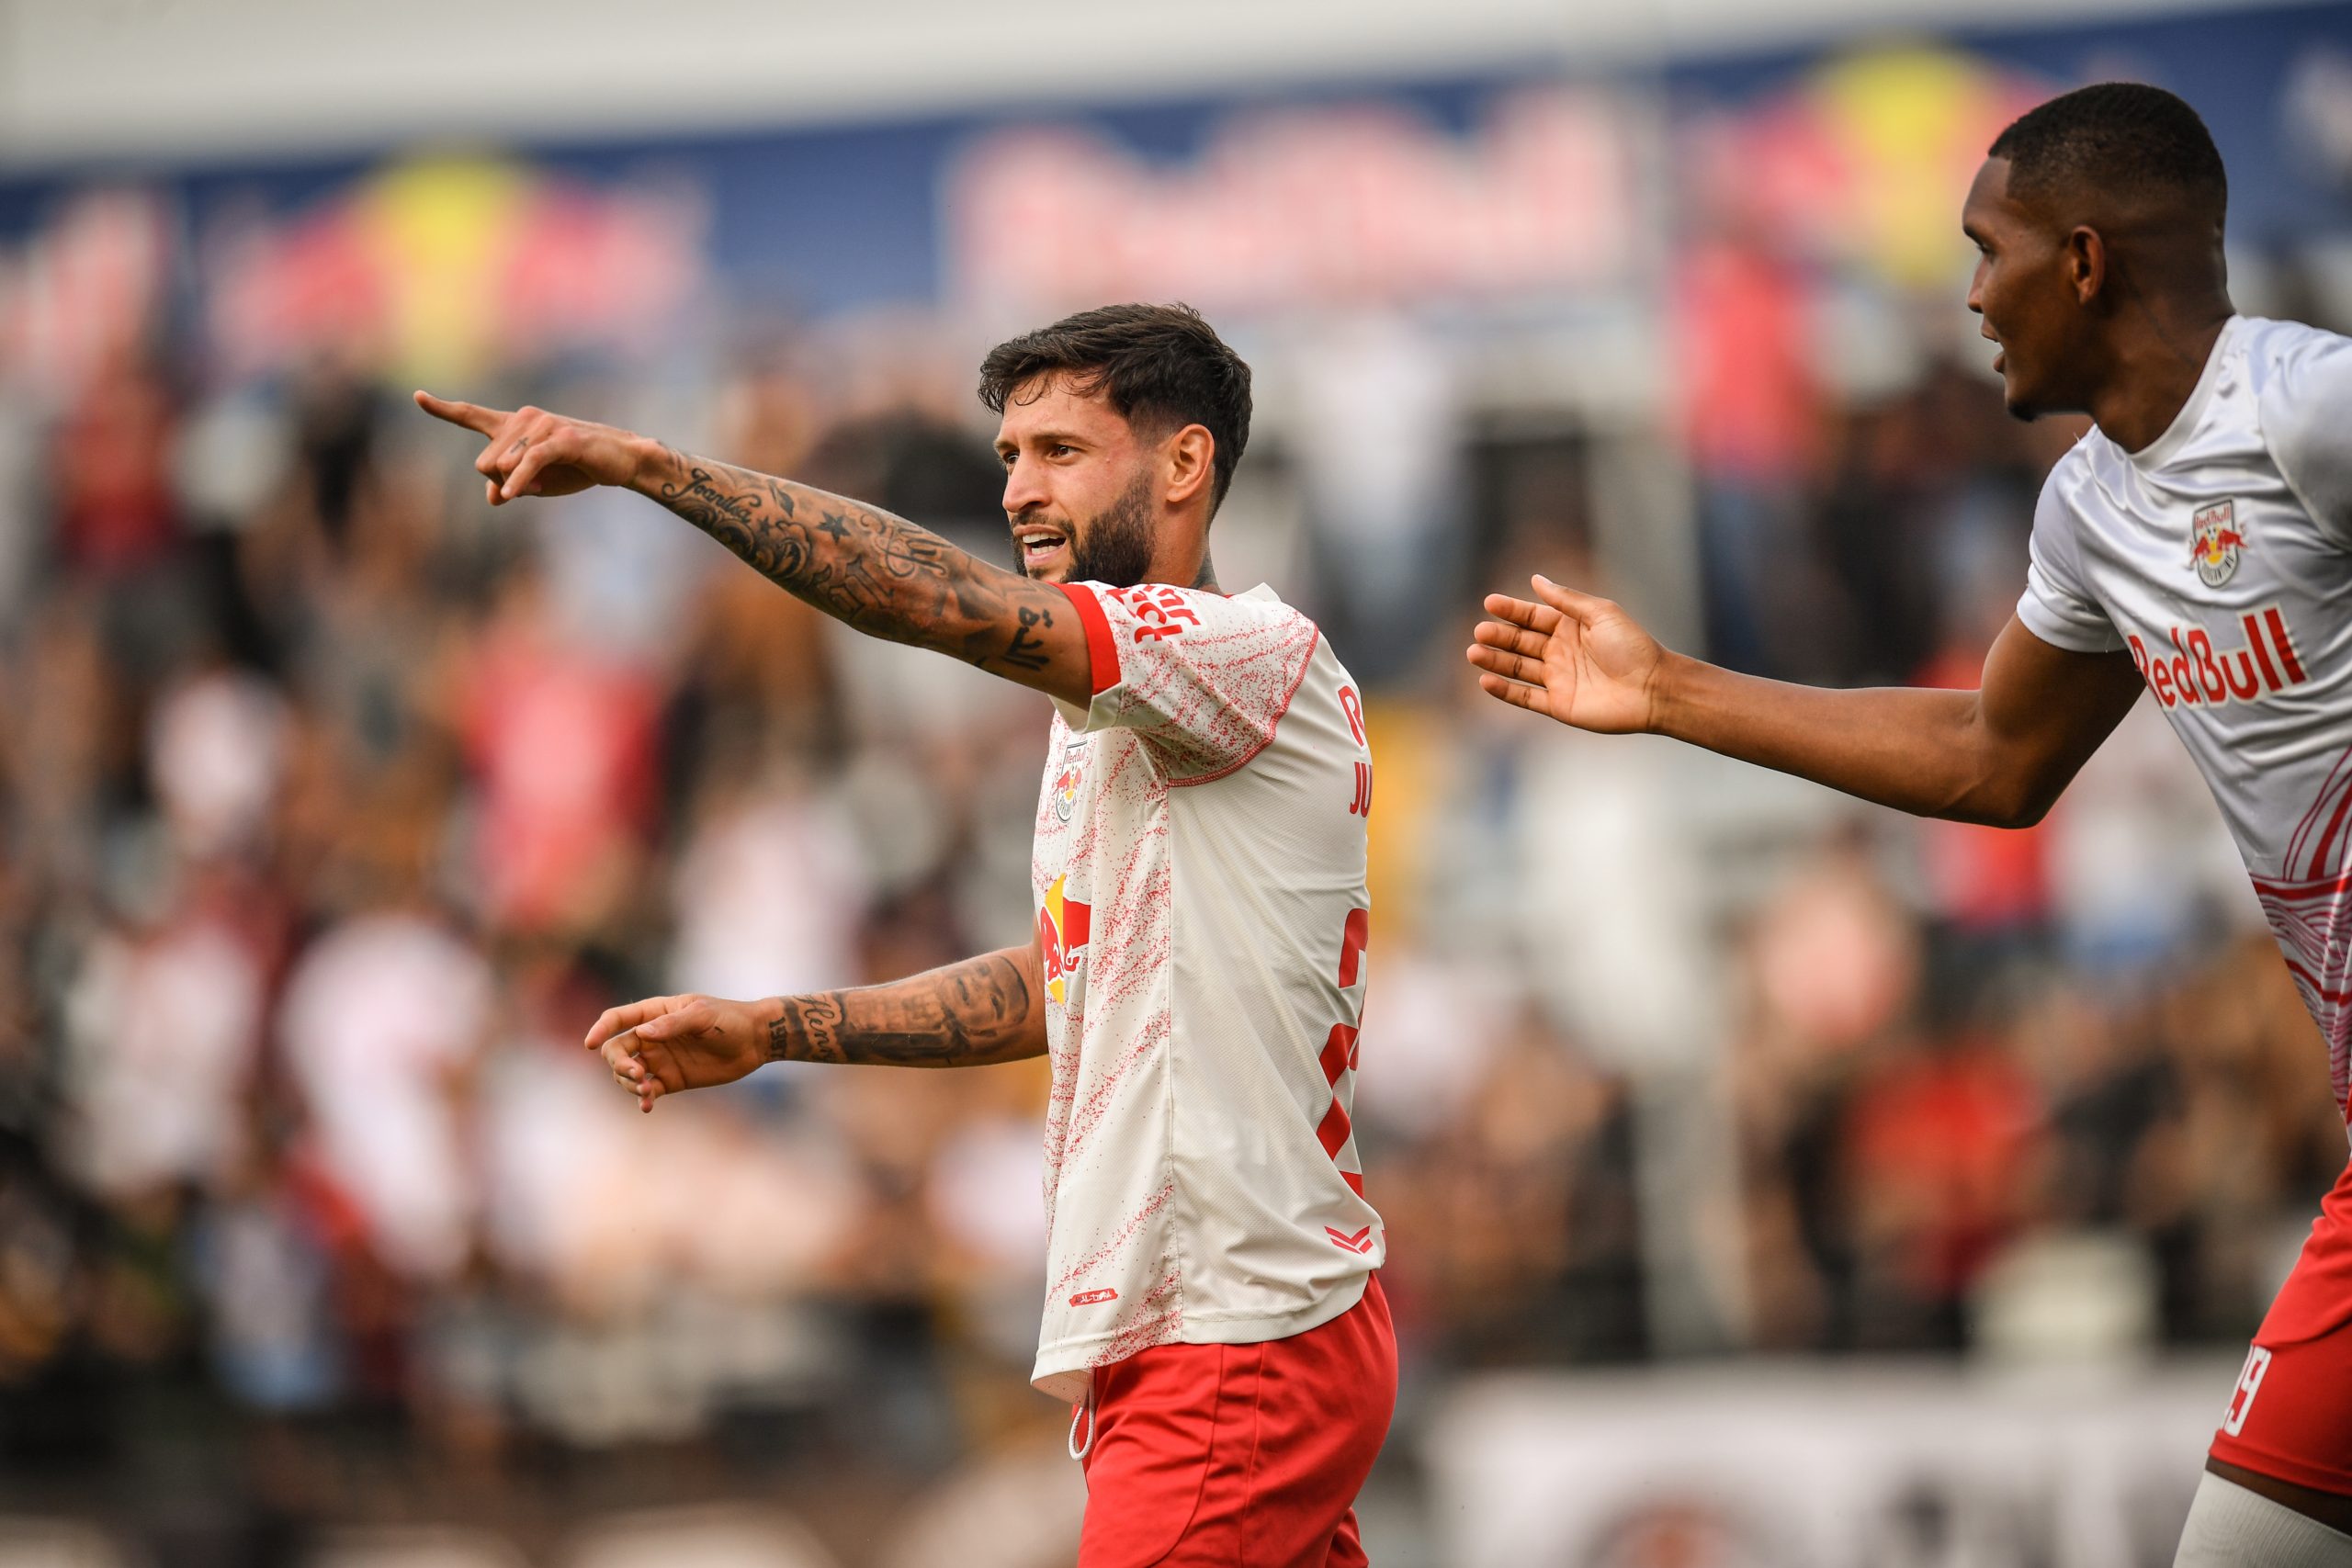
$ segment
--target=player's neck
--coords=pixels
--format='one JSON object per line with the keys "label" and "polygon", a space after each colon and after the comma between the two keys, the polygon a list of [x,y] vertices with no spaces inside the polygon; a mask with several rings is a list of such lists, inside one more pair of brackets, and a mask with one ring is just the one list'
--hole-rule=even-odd
{"label": "player's neck", "polygon": [[2093,397],[2088,412],[2100,431],[2126,452],[2140,452],[2169,431],[2194,392],[2233,309],[2225,296],[2216,296],[2195,310],[2167,321],[2167,313],[2147,312],[2118,346],[2116,364],[2101,393]]}
{"label": "player's neck", "polygon": [[1171,528],[1164,531],[1147,572],[1146,581],[1220,593],[1204,535],[1205,528],[1197,533]]}

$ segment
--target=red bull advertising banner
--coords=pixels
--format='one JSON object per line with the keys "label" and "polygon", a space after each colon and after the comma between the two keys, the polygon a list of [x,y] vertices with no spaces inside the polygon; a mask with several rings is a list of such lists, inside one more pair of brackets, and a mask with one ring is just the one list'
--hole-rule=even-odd
{"label": "red bull advertising banner", "polygon": [[719,351],[745,320],[800,323],[871,311],[1002,319],[1119,297],[1186,298],[1233,321],[1370,302],[1506,330],[1532,312],[1649,309],[1674,256],[1709,236],[1733,232],[1814,267],[1822,281],[1946,298],[1969,264],[1953,219],[1971,170],[2001,124],[2037,98],[2086,80],[2129,74],[2178,90],[2205,114],[2232,171],[2232,232],[2257,247],[2293,246],[2352,230],[2352,3],[1971,31],[1896,48],[1838,46],[1601,73],[1541,62],[1518,72],[1419,83],[1298,84],[1240,95],[1058,112],[968,114],[855,127],[513,148],[497,155],[281,161],[99,180],[68,170],[0,175],[0,371],[46,388],[157,334],[197,340],[227,376],[268,376],[316,355],[356,357],[399,375],[587,358],[625,365]]}

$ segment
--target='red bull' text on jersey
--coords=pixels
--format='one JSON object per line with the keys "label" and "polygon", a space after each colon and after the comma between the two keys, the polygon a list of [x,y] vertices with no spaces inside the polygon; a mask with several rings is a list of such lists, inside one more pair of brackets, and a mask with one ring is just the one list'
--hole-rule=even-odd
{"label": "'red bull' text on jersey", "polygon": [[1255,1343],[1306,1332],[1353,1307],[1385,1253],[1380,1218],[1365,1200],[1350,1121],[1368,944],[1365,825],[1371,805],[1371,757],[1355,686],[1312,622],[1261,587],[1234,597],[1164,585],[1066,587],[1087,634],[1094,694],[1085,709],[1057,701],[1035,829],[1032,870],[1053,1081],[1045,1137],[1049,1275],[1034,1383],[1057,1398],[1082,1399],[1092,1371],[1159,1343]]}

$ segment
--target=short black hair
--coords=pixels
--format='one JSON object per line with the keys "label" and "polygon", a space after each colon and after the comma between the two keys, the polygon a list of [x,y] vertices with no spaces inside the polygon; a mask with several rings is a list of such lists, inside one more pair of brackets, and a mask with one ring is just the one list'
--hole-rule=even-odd
{"label": "short black hair", "polygon": [[1068,377],[1080,394],[1103,393],[1114,410],[1137,428],[1167,431],[1199,423],[1214,438],[1211,513],[1221,504],[1248,441],[1251,405],[1251,370],[1193,308],[1182,304],[1156,305],[1127,303],[1085,310],[995,346],[982,362],[978,395],[984,405],[999,414],[1022,389],[1043,377]]}
{"label": "short black hair", "polygon": [[2134,196],[2163,193],[2186,196],[2220,223],[2226,210],[2227,183],[2222,160],[2203,121],[2188,103],[2163,88],[2136,83],[2110,82],[2084,86],[2044,102],[2010,123],[1992,143],[1987,155],[2010,161],[2009,191],[2012,196],[2039,195],[2063,186]]}

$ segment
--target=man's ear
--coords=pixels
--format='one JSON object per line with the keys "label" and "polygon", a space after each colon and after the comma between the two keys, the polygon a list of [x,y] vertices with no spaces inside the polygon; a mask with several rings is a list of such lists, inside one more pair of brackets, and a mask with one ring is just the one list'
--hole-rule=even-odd
{"label": "man's ear", "polygon": [[1166,501],[1172,505],[1182,505],[1206,492],[1213,480],[1215,445],[1213,434],[1203,425],[1194,423],[1182,427],[1168,439],[1163,454],[1167,481]]}
{"label": "man's ear", "polygon": [[2075,228],[2066,238],[2065,265],[2068,281],[2076,295],[2078,303],[2087,305],[2103,291],[2108,277],[2109,254],[2103,238],[2097,230],[2086,225]]}

